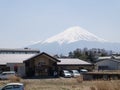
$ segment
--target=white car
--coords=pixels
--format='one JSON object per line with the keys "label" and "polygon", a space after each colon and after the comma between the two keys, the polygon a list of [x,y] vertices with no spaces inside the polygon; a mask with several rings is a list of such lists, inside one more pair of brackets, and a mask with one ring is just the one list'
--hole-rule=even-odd
{"label": "white car", "polygon": [[3,86],[0,90],[24,90],[24,86],[23,83],[10,83],[6,84],[4,87]]}
{"label": "white car", "polygon": [[0,78],[1,80],[8,79],[12,76],[15,76],[17,74],[13,71],[5,71],[7,72],[3,72],[0,74]]}
{"label": "white car", "polygon": [[63,76],[67,78],[68,78],[72,77],[71,73],[67,70],[63,70]]}
{"label": "white car", "polygon": [[73,77],[77,77],[80,76],[80,72],[79,74],[78,70],[72,70],[70,71]]}

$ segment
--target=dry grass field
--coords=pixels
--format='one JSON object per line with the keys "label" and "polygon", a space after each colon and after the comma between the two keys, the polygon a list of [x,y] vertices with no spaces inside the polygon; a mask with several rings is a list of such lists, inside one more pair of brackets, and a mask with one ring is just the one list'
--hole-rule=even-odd
{"label": "dry grass field", "polygon": [[[82,79],[80,78],[56,78],[54,79],[21,79],[20,82],[24,83],[25,87],[25,90],[120,90],[120,80],[115,80],[105,81],[101,80],[97,81],[99,80],[95,81],[82,81]],[[0,86],[2,86],[7,83],[10,82],[14,82],[16,81],[14,80],[6,80],[2,81],[1,79],[0,84]],[[19,81],[19,79],[16,80],[18,83]]]}

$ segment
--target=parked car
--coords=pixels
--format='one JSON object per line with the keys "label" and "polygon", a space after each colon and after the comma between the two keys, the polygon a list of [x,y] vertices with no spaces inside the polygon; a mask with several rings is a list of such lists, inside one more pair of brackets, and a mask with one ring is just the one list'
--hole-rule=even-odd
{"label": "parked car", "polygon": [[0,89],[1,90],[24,90],[24,86],[23,83],[9,83],[7,84],[1,88]]}
{"label": "parked car", "polygon": [[63,76],[67,78],[68,78],[72,77],[71,73],[67,70],[63,70],[62,73]]}
{"label": "parked car", "polygon": [[4,80],[2,79],[8,79],[12,76],[15,76],[17,74],[13,71],[4,71],[6,72],[2,72],[0,75],[0,79]]}
{"label": "parked car", "polygon": [[80,74],[84,74],[88,72],[88,70],[86,69],[80,69]]}
{"label": "parked car", "polygon": [[72,77],[76,77],[80,76],[80,72],[79,74],[78,70],[70,70],[70,71],[72,75]]}

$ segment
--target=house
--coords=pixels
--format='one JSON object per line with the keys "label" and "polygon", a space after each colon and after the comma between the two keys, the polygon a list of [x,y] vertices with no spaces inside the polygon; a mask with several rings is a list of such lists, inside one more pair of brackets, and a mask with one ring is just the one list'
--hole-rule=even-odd
{"label": "house", "polygon": [[48,76],[53,76],[54,75],[54,71],[58,71],[58,69],[57,62],[61,62],[56,58],[55,58],[48,54],[44,52],[41,53],[36,55],[24,61],[26,69],[26,75],[29,76],[45,76],[43,77]]}
{"label": "house", "polygon": [[21,76],[25,76],[25,71],[26,73],[25,68],[25,63],[24,65],[23,61],[35,55],[40,52],[39,50],[27,49],[0,49],[0,72],[7,71],[16,71],[17,74]]}
{"label": "house", "polygon": [[95,69],[98,70],[120,70],[120,57],[113,56],[109,56],[107,57],[99,57],[99,59],[97,60]]}

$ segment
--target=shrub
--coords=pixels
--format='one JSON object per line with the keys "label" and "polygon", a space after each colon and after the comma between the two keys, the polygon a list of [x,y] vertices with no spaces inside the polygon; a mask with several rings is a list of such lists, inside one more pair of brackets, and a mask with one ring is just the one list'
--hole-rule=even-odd
{"label": "shrub", "polygon": [[110,90],[110,86],[109,88],[108,84],[104,83],[98,83],[96,84],[97,90]]}
{"label": "shrub", "polygon": [[91,85],[90,90],[96,90],[96,88],[92,86]]}
{"label": "shrub", "polygon": [[83,81],[83,76],[78,76],[77,78],[76,76],[76,80],[78,83],[82,83]]}
{"label": "shrub", "polygon": [[9,78],[10,82],[20,82],[21,80],[21,78],[16,76],[10,76]]}

